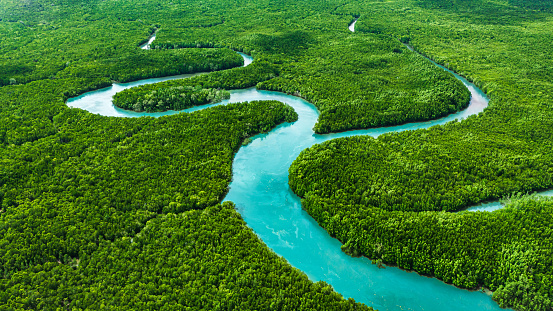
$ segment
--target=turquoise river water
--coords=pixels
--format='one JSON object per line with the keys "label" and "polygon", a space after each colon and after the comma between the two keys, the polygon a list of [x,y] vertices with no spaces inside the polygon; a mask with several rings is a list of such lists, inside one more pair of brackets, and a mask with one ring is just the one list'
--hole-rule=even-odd
{"label": "turquoise river water", "polygon": [[[448,70],[466,85],[472,95],[469,106],[464,110],[440,119],[391,127],[357,130],[325,135],[314,134],[312,130],[320,113],[313,105],[297,97],[277,92],[261,91],[254,88],[231,91],[231,98],[218,104],[195,107],[181,111],[169,111],[161,113],[138,113],[113,107],[112,96],[123,89],[145,84],[190,77],[198,74],[149,79],[123,84],[115,83],[110,87],[90,92],[68,100],[67,104],[71,107],[80,108],[100,115],[122,117],[159,116],[180,113],[187,113],[217,105],[256,100],[277,100],[292,106],[299,115],[298,122],[278,126],[269,133],[255,136],[252,142],[238,151],[233,162],[233,180],[225,200],[234,202],[243,218],[266,245],[285,258],[290,264],[306,273],[312,281],[322,280],[332,285],[337,292],[380,310],[470,311],[483,310],[503,310],[484,292],[463,290],[437,280],[393,267],[379,268],[366,258],[353,258],[342,252],[339,241],[331,237],[302,209],[300,200],[288,187],[288,168],[303,149],[330,139],[356,135],[368,135],[376,137],[384,133],[426,128],[455,120],[460,120],[483,111],[489,101],[485,94],[463,78]],[[500,203],[489,203],[469,209],[491,211],[502,207]],[[241,53],[247,66],[254,59]],[[156,38],[154,34],[142,48],[146,48]]]}

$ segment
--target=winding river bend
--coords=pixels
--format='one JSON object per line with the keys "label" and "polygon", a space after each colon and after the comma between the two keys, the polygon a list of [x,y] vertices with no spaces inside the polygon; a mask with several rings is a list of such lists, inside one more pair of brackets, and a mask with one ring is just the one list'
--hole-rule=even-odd
{"label": "winding river bend", "polygon": [[[472,94],[470,105],[464,110],[441,119],[392,127],[359,130],[325,135],[315,135],[312,130],[319,113],[313,105],[299,98],[278,92],[260,91],[253,88],[231,91],[231,98],[215,105],[223,105],[227,103],[257,100],[277,100],[292,106],[300,117],[294,124],[282,124],[267,134],[257,135],[249,145],[241,147],[233,161],[233,180],[225,200],[233,201],[246,222],[267,245],[291,264],[304,272],[314,281],[324,280],[333,286],[337,292],[380,310],[429,310],[433,311],[452,310],[456,311],[477,310],[503,310],[487,295],[481,292],[463,290],[434,279],[392,267],[380,269],[365,258],[353,258],[340,251],[341,243],[327,234],[301,207],[300,199],[288,187],[288,168],[303,149],[330,139],[356,135],[368,135],[376,137],[384,133],[426,128],[469,116],[481,112],[487,106],[488,100],[484,93],[460,76],[454,75],[465,84]],[[138,113],[119,109],[113,106],[111,98],[115,93],[130,87],[169,80],[189,77],[194,75],[184,75],[144,80],[123,84],[115,84],[110,87],[90,92],[69,100],[67,105],[103,115],[122,117],[159,116],[205,109],[214,105],[195,107],[181,111],[169,111],[161,113]],[[252,58],[242,54],[246,62],[251,62]]]}

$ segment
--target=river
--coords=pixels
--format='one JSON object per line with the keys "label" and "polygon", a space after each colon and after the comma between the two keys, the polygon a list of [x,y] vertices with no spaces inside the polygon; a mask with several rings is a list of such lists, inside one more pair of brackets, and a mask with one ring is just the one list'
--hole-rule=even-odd
{"label": "river", "polygon": [[[277,100],[292,106],[299,115],[299,120],[291,124],[282,124],[269,133],[255,136],[252,142],[238,151],[233,162],[233,180],[230,185],[230,191],[223,201],[233,201],[246,222],[263,241],[266,245],[285,258],[290,264],[306,273],[312,281],[322,280],[332,285],[337,292],[380,310],[470,311],[479,310],[503,310],[484,292],[463,290],[437,280],[393,267],[379,268],[366,258],[353,258],[340,251],[341,243],[327,234],[301,207],[300,199],[288,187],[288,168],[302,150],[330,139],[356,135],[369,135],[375,137],[385,133],[426,128],[455,120],[460,120],[483,111],[487,107],[488,99],[483,92],[461,77],[455,74],[467,87],[472,95],[469,106],[464,110],[440,119],[391,127],[357,130],[324,135],[314,134],[312,130],[320,112],[312,105],[300,98],[278,92],[262,91],[252,88],[231,91],[231,98],[217,104],[195,107],[181,111],[169,111],[161,113],[139,113],[123,110],[113,106],[111,98],[115,93],[127,88],[144,84],[189,77],[194,75],[178,76],[143,80],[124,84],[115,84],[110,87],[90,92],[69,100],[67,105],[103,115],[122,117],[157,116],[191,112],[210,107],[235,102],[258,100]],[[244,58],[251,62],[251,58],[241,54]]]}

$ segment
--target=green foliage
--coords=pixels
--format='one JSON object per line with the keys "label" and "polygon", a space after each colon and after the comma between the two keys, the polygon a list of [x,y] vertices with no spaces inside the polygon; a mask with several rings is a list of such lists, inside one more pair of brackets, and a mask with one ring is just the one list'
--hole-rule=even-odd
{"label": "green foliage", "polygon": [[[242,59],[227,49],[202,50],[194,49],[163,51],[141,50],[137,48],[154,30],[156,25],[150,17],[152,10],[157,11],[160,4],[154,2],[136,6],[130,2],[117,4],[111,1],[64,2],[59,3],[37,0],[32,5],[16,3],[2,3],[0,13],[0,31],[3,35],[0,50],[0,85],[19,84],[47,78],[82,77],[106,77],[123,82],[149,77],[155,77],[202,71],[211,71],[235,67],[242,64]],[[164,14],[171,15],[168,10]]]}
{"label": "green foliage", "polygon": [[387,134],[375,139],[368,137],[352,137],[327,142],[304,151],[290,169],[290,187],[303,198],[304,207],[326,230],[344,243],[343,250],[353,255],[362,254],[376,260],[436,277],[461,287],[472,288],[484,286],[494,290],[494,299],[504,306],[522,310],[551,310],[553,296],[551,223],[552,205],[550,200],[526,200],[515,202],[504,210],[491,213],[449,213],[483,201],[495,199],[514,193],[553,188],[553,147],[551,143],[553,120],[550,90],[552,71],[550,43],[552,39],[550,16],[543,11],[533,11],[512,5],[511,1],[392,1],[380,6],[361,2],[342,6],[338,11],[357,12],[361,15],[355,31],[392,36],[409,43],[427,56],[467,77],[491,96],[490,106],[480,115],[426,130]]}
{"label": "green foliage", "polygon": [[[494,298],[503,306],[514,306],[522,310],[550,310],[552,306],[553,270],[553,253],[551,235],[553,226],[549,220],[553,214],[553,199],[524,198],[512,201],[506,208],[493,212],[414,212],[410,210],[432,210],[433,199],[439,196],[441,190],[429,190],[436,195],[422,198],[416,193],[428,189],[409,182],[410,178],[428,170],[422,160],[418,167],[409,166],[405,167],[416,172],[399,171],[406,176],[403,182],[411,187],[399,188],[403,184],[386,181],[384,175],[397,169],[394,156],[385,156],[386,150],[376,141],[356,137],[331,141],[303,152],[290,169],[290,187],[303,198],[302,203],[307,212],[333,236],[343,242],[343,251],[353,256],[362,255],[426,275],[430,275],[457,286],[467,288],[487,287],[494,291]],[[386,158],[387,171],[377,165],[381,162],[369,159]]]}
{"label": "green foliage", "polygon": [[[150,50],[139,50],[139,54],[126,57],[119,56],[115,58],[104,59],[97,61],[86,63],[79,63],[71,65],[56,75],[60,78],[75,77],[89,78],[106,76],[113,80],[121,82],[127,82],[146,78],[186,74],[190,73],[214,71],[232,68],[243,65],[243,60],[241,56],[231,50],[225,49],[186,49],[184,50],[158,51]],[[127,64],[134,64],[130,69]]]}
{"label": "green foliage", "polygon": [[[2,159],[12,159],[3,165],[2,184],[2,226],[0,230],[3,242],[11,242],[0,252],[0,263],[6,274],[60,258],[59,254],[75,257],[83,249],[94,250],[101,240],[111,240],[136,234],[148,219],[159,213],[177,213],[192,209],[198,209],[215,204],[223,198],[231,178],[231,165],[233,156],[245,138],[270,129],[282,122],[295,120],[297,116],[291,108],[278,102],[270,101],[228,105],[207,109],[198,113],[159,118],[141,118],[134,120],[101,117],[74,110],[67,110],[55,116],[53,120],[57,133],[36,143],[3,150]],[[102,124],[101,129],[93,126]],[[18,248],[17,254],[11,252]]]}
{"label": "green foliage", "polygon": [[148,1],[139,3],[106,1],[38,1],[27,2],[1,1],[0,7],[0,188],[0,309],[176,309],[185,308],[215,310],[222,307],[244,310],[251,309],[356,310],[369,308],[343,298],[325,283],[313,283],[267,248],[246,225],[230,204],[216,205],[224,196],[231,178],[231,165],[234,153],[252,135],[268,131],[278,124],[297,120],[297,114],[288,106],[272,101],[228,105],[190,114],[159,118],[118,119],[98,116],[65,107],[65,99],[111,84],[111,80],[122,81],[202,71],[220,71],[192,79],[158,85],[164,93],[199,86],[203,89],[254,87],[258,82],[277,77],[280,69],[261,54],[254,63],[246,68],[225,69],[242,65],[242,58],[228,49],[141,50],[137,46],[162,25],[161,34],[173,27],[217,27],[227,20],[214,15],[206,5],[213,5],[214,10],[228,9],[228,3],[185,1]]}
{"label": "green foliage", "polygon": [[[434,119],[461,110],[469,103],[470,93],[462,83],[449,74],[387,36],[379,35],[356,35],[352,36],[348,34],[320,44],[320,48],[306,51],[295,66],[284,66],[279,77],[259,84],[257,88],[280,91],[300,96],[312,103],[322,112],[313,130],[317,133],[324,133],[355,129],[393,125],[422,120]],[[315,59],[316,63],[309,61]]]}
{"label": "green foliage", "polygon": [[19,308],[44,309],[66,308],[171,309],[191,308],[200,310],[235,309],[302,309],[371,310],[350,300],[345,300],[324,283],[314,283],[267,248],[246,225],[231,203],[213,206],[224,196],[231,178],[232,157],[245,138],[271,129],[279,123],[297,120],[297,114],[290,107],[275,101],[264,101],[214,107],[194,113],[160,118],[119,119],[96,116],[77,110],[65,109],[52,120],[59,132],[36,143],[2,150],[2,207],[0,223],[0,304],[2,309]]}
{"label": "green foliage", "polygon": [[[488,200],[497,199],[514,192],[526,192],[535,189],[547,189],[553,186],[551,171],[548,167],[553,158],[534,159],[531,152],[541,147],[537,144],[530,144],[524,141],[509,141],[507,137],[498,135],[483,141],[467,135],[465,126],[477,120],[472,118],[464,124],[451,123],[443,127],[434,127],[429,130],[422,130],[385,135],[377,139],[366,137],[353,137],[327,142],[304,151],[291,167],[290,185],[296,189],[298,195],[303,196],[307,193],[345,203],[352,202],[376,206],[385,210],[418,211],[457,211],[467,206]],[[352,196],[338,196],[341,191]],[[477,150],[482,150],[490,153],[482,155]],[[499,143],[504,147],[499,151]],[[449,133],[457,135],[444,135]]]}
{"label": "green foliage", "polygon": [[[439,117],[465,107],[468,102],[468,94],[463,85],[419,56],[402,48],[392,37],[358,33],[350,34],[346,27],[355,15],[336,11],[344,4],[340,1],[315,1],[303,2],[283,0],[260,3],[239,2],[231,5],[223,1],[145,1],[139,7],[129,2],[91,1],[84,4],[59,5],[38,1],[34,7],[23,7],[16,4],[6,4],[7,12],[2,18],[23,23],[0,23],[0,29],[5,28],[7,49],[0,50],[0,65],[7,69],[0,72],[0,80],[3,85],[22,83],[46,78],[85,77],[106,77],[123,82],[149,77],[225,69],[237,66],[241,60],[227,49],[189,49],[198,47],[207,48],[229,48],[250,54],[266,64],[262,68],[273,67],[278,73],[279,79],[258,85],[262,88],[300,95],[315,104],[322,114],[315,130],[319,133],[397,124]],[[252,75],[234,87],[252,86],[278,76],[263,72]],[[144,51],[136,48],[157,28],[157,34],[151,50]],[[45,33],[57,43],[41,35]],[[67,43],[59,48],[59,42]]]}
{"label": "green foliage", "polygon": [[200,86],[194,87],[177,86],[179,87],[159,88],[139,97],[132,93],[135,91],[132,88],[118,93],[113,97],[113,104],[121,108],[130,110],[151,112],[171,110],[181,110],[193,106],[220,102],[221,100],[230,98],[230,92],[224,90],[212,89],[202,89]]}
{"label": "green foliage", "polygon": [[[431,275],[463,287],[489,286],[500,304],[523,310],[551,310],[551,227],[551,202],[520,201],[520,207],[493,213],[449,213],[476,202],[553,186],[552,49],[551,1],[491,0],[302,1],[174,1],[16,1],[0,1],[0,263],[0,300],[15,308],[43,308],[127,306],[131,308],[161,309],[201,303],[209,310],[240,302],[238,309],[279,308],[279,304],[329,310],[339,299],[326,285],[304,282],[305,277],[275,262],[276,255],[267,253],[262,263],[248,258],[249,280],[227,275],[217,258],[228,258],[233,264],[242,260],[223,250],[227,243],[237,255],[245,252],[235,239],[212,236],[200,226],[209,224],[212,232],[232,231],[252,235],[227,207],[216,206],[228,187],[233,152],[250,136],[295,118],[293,111],[278,103],[253,103],[164,118],[124,120],[105,118],[66,108],[64,99],[120,81],[200,71],[219,71],[189,79],[136,88],[124,95],[134,98],[199,86],[203,89],[256,87],[295,94],[312,101],[322,113],[315,129],[317,133],[395,124],[434,118],[465,108],[469,94],[458,81],[400,45],[397,39],[409,43],[425,55],[468,78],[492,96],[489,109],[462,122],[422,131],[388,135],[378,139],[360,138],[333,141],[304,152],[291,168],[290,184],[304,199],[305,208],[332,234],[344,241],[344,250]],[[273,270],[292,276],[297,291],[281,280],[254,292],[260,297],[281,297],[270,302],[234,287],[227,297],[222,280],[251,287],[249,281],[268,282],[265,272]],[[214,239],[197,243],[199,263],[192,265],[192,257],[171,255],[189,246],[174,237],[191,227]],[[157,267],[174,263],[195,267],[173,284]],[[131,242],[147,225],[168,231],[151,234],[138,251]],[[256,61],[248,67],[223,70],[241,65],[241,59],[230,48],[256,56]],[[153,50],[144,51],[137,48],[155,29],[159,29]],[[186,295],[172,296],[167,288],[203,289],[181,303]],[[250,238],[251,256],[268,251]],[[360,15],[355,34],[347,31],[347,24]],[[225,218],[210,218],[193,209],[206,209]],[[202,251],[207,244],[215,251]]]}
{"label": "green foliage", "polygon": [[[219,101],[226,98],[230,95],[227,91],[219,90],[219,88],[231,89],[240,89],[254,86],[259,82],[275,78],[278,74],[278,70],[275,66],[263,61],[258,61],[246,67],[233,68],[233,69],[220,71],[207,75],[201,75],[186,79],[171,80],[153,84],[148,84],[131,88],[118,93],[114,97],[113,101],[114,105],[126,109],[141,111],[162,111],[171,109],[176,110],[181,110],[196,105],[200,105]],[[157,105],[162,102],[160,106]]]}
{"label": "green foliage", "polygon": [[0,304],[5,308],[53,309],[57,307],[75,309],[172,310],[319,310],[323,309],[340,310],[373,310],[345,299],[324,282],[313,283],[302,273],[266,247],[244,222],[230,202],[222,205],[211,206],[199,211],[195,210],[177,214],[172,213],[149,220],[140,232],[132,238],[126,237],[112,241],[101,241],[93,254],[82,252],[76,257],[65,256],[57,262],[51,262],[26,269],[0,281]]}

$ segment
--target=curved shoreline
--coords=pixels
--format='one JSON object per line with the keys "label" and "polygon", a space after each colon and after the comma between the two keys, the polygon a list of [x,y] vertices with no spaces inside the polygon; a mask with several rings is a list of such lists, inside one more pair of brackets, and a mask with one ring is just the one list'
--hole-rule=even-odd
{"label": "curved shoreline", "polygon": [[[436,66],[452,74],[468,88],[471,93],[471,101],[469,105],[472,105],[475,94],[478,94],[482,96],[486,102],[484,107],[481,103],[482,107],[482,111],[486,108],[490,99],[485,92],[480,89],[471,81],[452,70],[447,68],[414,49],[411,45],[402,42],[398,40],[404,46],[411,51],[423,57]],[[470,206],[456,212],[469,211],[473,212],[478,211],[482,211],[491,212],[502,208],[505,206],[498,200],[489,200]],[[534,191],[533,193],[544,196],[553,196],[553,189],[546,189],[548,190]],[[351,32],[355,32],[355,25],[359,18],[358,16],[348,27]],[[470,106],[460,111],[469,110]],[[461,120],[469,116],[462,116]],[[447,118],[452,115],[449,115],[444,118]]]}
{"label": "curved shoreline", "polygon": [[[231,99],[218,103],[239,102],[255,99],[267,100],[274,99],[285,102],[293,107],[299,113],[299,120],[292,124],[282,124],[269,133],[257,135],[249,145],[241,147],[233,162],[233,180],[230,186],[230,190],[225,199],[235,202],[238,210],[246,222],[271,249],[283,256],[294,266],[302,270],[313,280],[324,280],[331,284],[341,294],[382,310],[395,310],[399,306],[414,308],[418,305],[426,309],[432,306],[444,309],[452,300],[460,307],[456,310],[473,310],[475,305],[482,305],[482,299],[491,307],[486,310],[496,310],[496,304],[487,296],[479,297],[481,293],[459,289],[436,279],[392,267],[380,270],[366,258],[353,258],[340,251],[341,242],[331,237],[302,209],[300,200],[288,187],[288,167],[302,150],[314,144],[342,136],[359,135],[369,135],[376,136],[392,130],[397,131],[428,127],[460,117],[456,114],[439,120],[397,126],[392,128],[378,128],[323,135],[316,135],[311,131],[319,114],[316,108],[305,100],[278,92],[260,91],[253,88],[248,89],[231,91]],[[190,112],[218,105],[218,104],[206,106],[199,106],[171,113]],[[445,292],[448,299],[437,300],[432,293]],[[256,195],[252,196],[252,189],[260,188]],[[111,107],[111,96],[107,96],[108,104]],[[252,163],[260,163],[260,167],[252,167]],[[388,304],[390,297],[394,297],[392,305]],[[395,282],[390,286],[383,285],[391,281]],[[171,114],[166,112],[155,116]],[[267,195],[275,196],[268,200]],[[141,116],[134,113],[131,117]],[[94,92],[104,92],[105,89]],[[283,152],[273,152],[278,149]]]}
{"label": "curved shoreline", "polygon": [[348,25],[348,29],[352,32],[355,32],[355,25],[357,21],[360,18],[356,18],[350,23],[352,24]]}
{"label": "curved shoreline", "polygon": [[[198,72],[198,73],[169,76],[165,77],[144,79],[126,83],[115,82],[110,86],[98,90],[87,92],[78,96],[67,99],[66,104],[72,108],[79,108],[95,114],[118,117],[139,117],[148,116],[157,117],[175,114],[187,111],[190,109],[199,110],[195,107],[201,107],[200,110],[214,105],[208,105],[198,106],[183,110],[176,111],[172,110],[151,113],[145,112],[137,112],[123,109],[113,105],[112,100],[113,95],[126,89],[141,85],[157,83],[172,80],[188,78],[209,73],[210,72]],[[250,65],[253,61],[253,57],[241,52],[236,52],[244,58],[244,63],[243,67]],[[151,43],[155,37],[155,33],[152,38],[149,42]]]}
{"label": "curved shoreline", "polygon": [[[139,48],[145,50],[149,50],[150,48],[151,43],[156,39],[158,29],[156,29],[154,33],[148,38],[147,42],[139,46]],[[236,51],[235,52],[242,56],[244,60],[244,64],[243,67],[245,67],[249,65],[253,62],[253,57],[242,52]]]}
{"label": "curved shoreline", "polygon": [[151,43],[156,39],[156,37],[158,29],[155,29],[154,33],[148,38],[147,42],[141,45],[139,45],[139,48],[145,50],[149,50],[150,48]]}
{"label": "curved shoreline", "polygon": [[[159,113],[140,113],[125,111],[116,111],[119,117],[159,116],[199,110],[232,102],[275,99],[287,103],[297,111],[300,119],[292,124],[282,124],[268,133],[255,136],[251,144],[241,147],[233,161],[233,177],[229,191],[223,201],[232,200],[245,221],[270,248],[286,258],[288,262],[305,273],[313,280],[323,280],[329,283],[341,294],[381,310],[475,310],[501,310],[490,297],[480,292],[456,288],[441,281],[394,267],[379,269],[366,258],[353,258],[339,250],[342,243],[332,237],[309,215],[302,209],[300,199],[288,187],[288,168],[302,150],[316,144],[335,138],[358,135],[369,135],[375,137],[385,133],[426,128],[464,118],[482,111],[487,105],[487,99],[484,93],[467,81],[462,80],[471,92],[471,101],[466,109],[439,119],[382,128],[375,128],[320,135],[314,134],[312,130],[319,114],[315,106],[297,97],[277,92],[260,91],[253,88],[231,91],[231,98],[216,104],[194,107],[180,111],[170,111]],[[104,115],[114,115],[106,113],[106,106],[111,106],[111,96],[102,93],[116,92],[128,87],[180,78],[193,75],[149,79],[123,84],[115,84],[107,88],[87,93],[68,101],[68,105]],[[98,94],[95,105],[86,106]],[[440,292],[442,297],[437,297]]]}

